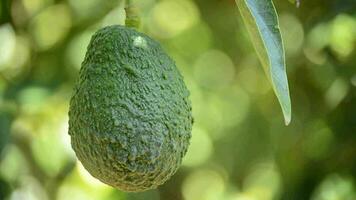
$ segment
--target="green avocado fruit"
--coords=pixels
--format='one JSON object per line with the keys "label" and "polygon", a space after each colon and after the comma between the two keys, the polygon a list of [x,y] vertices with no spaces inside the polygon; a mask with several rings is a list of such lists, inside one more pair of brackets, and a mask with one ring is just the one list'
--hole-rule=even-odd
{"label": "green avocado fruit", "polygon": [[165,53],[160,44],[146,35],[131,28],[117,25],[103,28],[94,34],[88,47],[70,103],[69,116],[69,131],[72,146],[79,160],[90,174],[105,183],[124,191],[137,192],[155,188],[165,182],[177,171],[188,148],[193,121],[191,103],[188,97],[189,93],[181,75],[172,59]]}

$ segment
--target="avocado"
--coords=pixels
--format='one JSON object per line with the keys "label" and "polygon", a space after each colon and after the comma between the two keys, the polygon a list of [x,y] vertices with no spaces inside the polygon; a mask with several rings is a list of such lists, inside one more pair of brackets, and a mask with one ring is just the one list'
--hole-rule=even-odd
{"label": "avocado", "polygon": [[177,171],[188,148],[193,121],[191,103],[189,99],[189,92],[173,60],[165,53],[160,44],[146,35],[133,29],[117,25],[102,28],[93,35],[89,44],[70,103],[69,114],[69,131],[72,146],[78,158],[89,173],[101,181],[120,190],[136,192],[155,188],[165,182]]}

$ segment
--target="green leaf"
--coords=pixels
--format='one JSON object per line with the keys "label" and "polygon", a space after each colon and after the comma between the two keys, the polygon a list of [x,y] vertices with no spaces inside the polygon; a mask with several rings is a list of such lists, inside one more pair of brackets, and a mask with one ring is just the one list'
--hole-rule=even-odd
{"label": "green leaf", "polygon": [[271,82],[272,86],[281,106],[286,126],[291,122],[291,104],[285,64],[285,54],[276,11],[274,6],[272,0],[235,0],[251,38],[259,58],[266,73],[268,78]]}

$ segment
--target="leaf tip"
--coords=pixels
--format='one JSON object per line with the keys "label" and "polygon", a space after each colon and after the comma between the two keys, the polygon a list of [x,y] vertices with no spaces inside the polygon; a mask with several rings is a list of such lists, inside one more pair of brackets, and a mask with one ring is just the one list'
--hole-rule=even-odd
{"label": "leaf tip", "polygon": [[290,124],[292,116],[291,108],[289,105],[288,109],[282,109],[285,123],[286,127],[287,126]]}
{"label": "leaf tip", "polygon": [[285,125],[288,126],[290,124],[291,120],[291,115],[290,114],[288,115],[284,115],[284,117]]}

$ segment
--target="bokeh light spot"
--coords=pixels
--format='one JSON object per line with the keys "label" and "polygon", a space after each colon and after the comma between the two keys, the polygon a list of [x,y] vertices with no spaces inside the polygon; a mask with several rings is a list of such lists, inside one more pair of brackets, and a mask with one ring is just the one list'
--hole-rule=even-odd
{"label": "bokeh light spot", "polygon": [[124,25],[125,23],[126,16],[124,8],[124,4],[123,3],[121,4],[107,14],[103,19],[102,23],[102,27],[113,25],[115,24]]}
{"label": "bokeh light spot", "polygon": [[202,86],[209,89],[217,89],[226,86],[230,84],[234,78],[235,74],[235,68],[233,63],[229,56],[223,52],[219,50],[209,50],[201,55],[197,60],[194,65],[194,77],[198,82]]}
{"label": "bokeh light spot", "polygon": [[183,195],[186,200],[217,200],[222,199],[225,189],[225,183],[222,176],[218,173],[216,171],[210,170],[198,170],[200,171],[195,171],[187,177],[184,181],[182,189]]}
{"label": "bokeh light spot", "polygon": [[[59,130],[60,126],[56,127],[57,124],[50,123],[48,124],[42,124],[41,129],[42,133],[36,135],[36,139],[31,144],[33,154],[37,162],[47,174],[53,177],[60,172],[60,171],[65,165],[69,159],[67,151],[66,152],[63,145],[61,142],[61,136]],[[47,151],[42,151],[45,149],[51,149]]]}
{"label": "bokeh light spot", "polygon": [[281,178],[279,173],[275,166],[272,162],[268,162],[264,163],[261,163],[255,166],[252,171],[244,181],[243,189],[243,193],[247,194],[257,200],[258,199],[270,200],[277,199],[279,193],[281,188]]}
{"label": "bokeh light spot", "polygon": [[332,131],[330,129],[324,121],[319,120],[307,125],[309,126],[306,131],[306,137],[303,144],[304,149],[305,153],[309,158],[314,159],[322,158],[323,156],[327,155],[328,150],[330,150],[332,143],[333,139],[334,139]]}
{"label": "bokeh light spot", "polygon": [[350,80],[352,85],[355,87],[356,87],[356,75],[354,75],[350,78],[352,79]]}
{"label": "bokeh light spot", "polygon": [[196,126],[193,128],[192,135],[192,139],[191,139],[189,148],[187,154],[184,158],[183,163],[183,165],[191,167],[196,166],[202,164],[209,159],[210,156],[213,151],[213,147],[212,142],[208,134],[202,129]]}
{"label": "bokeh light spot", "polygon": [[51,4],[52,2],[52,0],[22,0],[22,3],[27,13],[27,14],[31,16],[35,14],[46,5]]}
{"label": "bokeh light spot", "polygon": [[200,16],[199,11],[197,7],[193,1],[187,0],[178,0],[180,1],[172,0],[164,0],[166,1],[161,1],[156,4],[152,10],[151,17],[151,22],[149,23],[150,27],[150,31],[154,34],[159,37],[166,38],[170,38],[175,36],[179,34],[183,31],[191,27],[196,24],[199,20]]}
{"label": "bokeh light spot", "polygon": [[31,23],[30,28],[37,46],[41,50],[45,50],[50,48],[56,44],[65,37],[69,30],[71,26],[71,19],[70,12],[67,6],[63,4],[54,5],[49,7],[42,11],[35,17]]}
{"label": "bokeh light spot", "polygon": [[349,200],[356,199],[356,190],[355,185],[352,179],[347,177],[342,177],[336,174],[333,174],[326,177],[319,186],[313,195],[311,199],[314,200]]}
{"label": "bokeh light spot", "polygon": [[344,14],[341,14],[336,17],[333,22],[331,26],[331,33],[330,44],[332,49],[342,58],[346,57],[352,53],[356,40],[356,22],[355,18]]}
{"label": "bokeh light spot", "polygon": [[[128,193],[125,200],[160,200],[160,193],[158,191],[160,190],[150,190],[146,191],[137,193]],[[162,200],[164,200],[163,198]]]}
{"label": "bokeh light spot", "polygon": [[89,44],[92,35],[95,32],[91,30],[87,30],[78,35],[73,38],[67,48],[66,55],[67,59],[66,60],[71,67],[78,71],[80,69],[81,65],[81,64],[84,59],[88,44]]}
{"label": "bokeh light spot", "polygon": [[21,177],[20,181],[19,186],[16,190],[13,191],[10,197],[10,200],[48,200],[48,197],[46,193],[44,188],[43,188],[38,180],[33,177],[29,176],[23,176],[25,177]]}
{"label": "bokeh light spot", "polygon": [[13,182],[17,180],[22,176],[26,175],[27,174],[29,169],[27,168],[28,166],[24,156],[23,155],[19,149],[14,145],[8,145],[4,151],[0,164],[0,175],[8,181]]}
{"label": "bokeh light spot", "polygon": [[241,61],[240,66],[243,69],[237,73],[237,78],[238,82],[244,90],[251,94],[256,95],[261,95],[265,94],[270,91],[271,91],[272,88],[268,82],[268,80],[265,76],[265,75],[264,71],[260,68],[258,61],[255,56],[251,56],[247,57]]}
{"label": "bokeh light spot", "polygon": [[[172,50],[173,52],[177,51],[178,53],[186,58],[190,58],[194,59],[201,54],[205,52],[209,49],[211,48],[213,39],[212,32],[210,28],[207,24],[203,23],[200,23],[183,32],[172,40],[168,41],[172,44]],[[188,67],[191,68],[191,66]]]}
{"label": "bokeh light spot", "polygon": [[81,188],[79,187],[74,187],[77,185],[64,185],[60,187],[57,195],[57,199],[60,200],[69,200],[67,199],[76,200],[89,200],[93,199],[91,194],[89,194]]}
{"label": "bokeh light spot", "polygon": [[322,49],[328,45],[330,36],[330,30],[328,24],[324,23],[320,23],[311,29],[307,37],[307,44],[304,48],[304,53],[307,58],[312,62],[316,64],[320,65],[324,64],[326,60],[326,56]]}
{"label": "bokeh light spot", "polygon": [[1,26],[0,27],[0,53],[0,71],[3,67],[3,66],[9,62],[15,51],[16,43],[16,38],[15,33],[11,25],[9,24],[5,24]]}
{"label": "bokeh light spot", "polygon": [[287,55],[291,55],[295,54],[299,52],[304,42],[304,30],[301,23],[298,18],[293,15],[285,13],[280,15],[280,24],[281,30],[283,37],[286,51]]}
{"label": "bokeh light spot", "polygon": [[337,78],[332,84],[328,90],[325,95],[325,100],[330,109],[333,109],[338,106],[341,102],[346,96],[349,90],[349,87],[348,82],[347,82],[341,78]]}
{"label": "bokeh light spot", "polygon": [[34,86],[31,86],[24,89],[18,93],[18,100],[21,102],[22,108],[24,112],[33,113],[41,109],[42,106],[45,101],[45,99],[49,97],[50,93],[50,92],[47,88]]}
{"label": "bokeh light spot", "polygon": [[83,1],[73,0],[69,0],[69,4],[70,6],[74,11],[75,15],[79,18],[84,18],[89,16],[93,14],[93,10],[99,5],[101,1],[99,0],[87,0]]}
{"label": "bokeh light spot", "polygon": [[30,58],[30,45],[27,37],[17,36],[16,39],[16,43],[14,52],[11,57],[11,59],[6,63],[8,64],[3,65],[2,69],[4,74],[10,79],[22,74],[22,73],[26,71],[25,65],[28,61]]}

